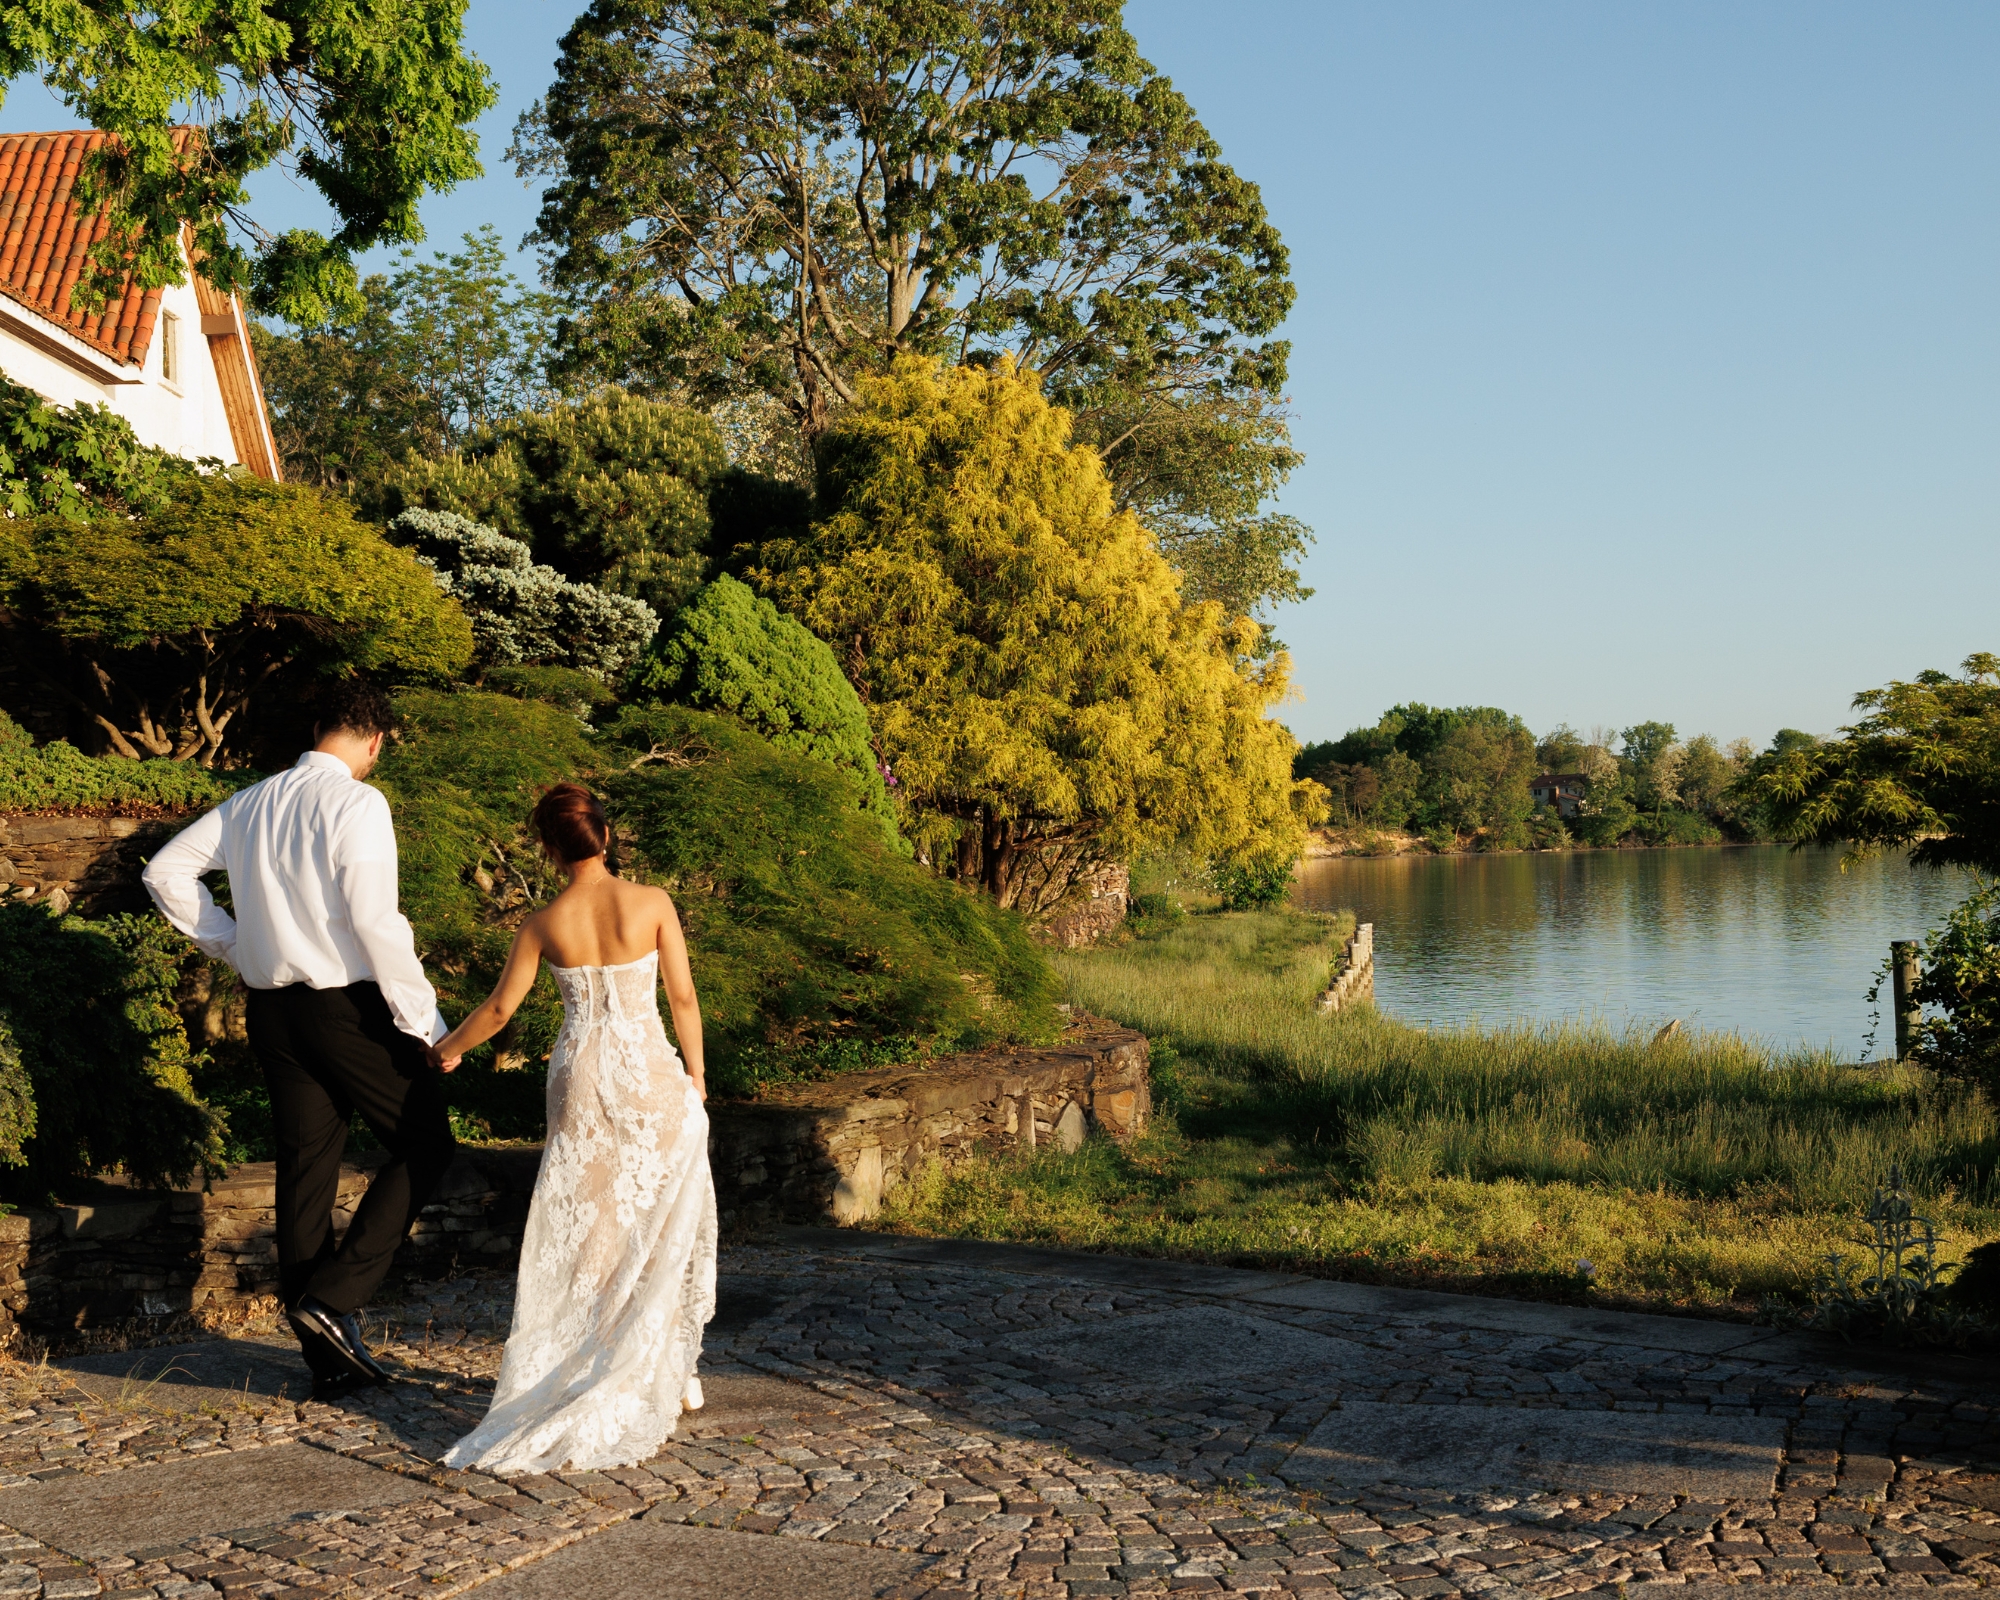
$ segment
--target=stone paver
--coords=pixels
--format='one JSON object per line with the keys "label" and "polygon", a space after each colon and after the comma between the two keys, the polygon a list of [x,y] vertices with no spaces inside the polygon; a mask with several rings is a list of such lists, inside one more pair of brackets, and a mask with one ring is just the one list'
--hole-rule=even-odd
{"label": "stone paver", "polygon": [[[418,1287],[372,1327],[408,1381],[336,1408],[254,1391],[176,1409],[170,1385],[87,1392],[54,1366],[0,1369],[0,1525],[15,1489],[246,1450],[315,1447],[402,1477],[422,1490],[403,1504],[315,1508],[249,1528],[216,1526],[178,1544],[73,1560],[57,1534],[0,1533],[0,1598],[104,1593],[161,1600],[198,1596],[453,1594],[517,1570],[495,1593],[539,1594],[573,1563],[592,1593],[655,1594],[636,1570],[629,1591],[604,1586],[619,1545],[588,1543],[610,1527],[722,1529],[791,1541],[828,1595],[872,1585],[892,1600],[1187,1593],[1549,1596],[1654,1582],[1706,1591],[1715,1586],[1989,1587],[2000,1574],[2000,1447],[1993,1393],[1976,1370],[1849,1357],[1759,1329],[1306,1284],[1277,1275],[1060,1258],[801,1234],[725,1254],[722,1311],[710,1340],[710,1407],[643,1468],[501,1480],[439,1469],[437,1456],[481,1414],[509,1314],[509,1282],[477,1277]],[[835,1547],[904,1553],[894,1569],[854,1569]]]}

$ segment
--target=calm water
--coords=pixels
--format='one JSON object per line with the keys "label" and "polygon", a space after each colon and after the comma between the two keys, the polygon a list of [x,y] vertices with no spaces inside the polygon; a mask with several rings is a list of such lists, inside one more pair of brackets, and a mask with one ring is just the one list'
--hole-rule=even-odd
{"label": "calm water", "polygon": [[1685,1026],[1732,1030],[1782,1044],[1830,1045],[1851,1061],[1893,1054],[1893,1032],[1885,1002],[1877,1043],[1866,1048],[1872,1013],[1865,996],[1893,938],[1916,938],[1937,924],[1970,887],[1961,874],[1912,869],[1901,855],[1874,859],[1840,872],[1840,851],[1765,847],[1321,860],[1304,864],[1298,897],[1315,909],[1351,908],[1376,926],[1377,1004],[1399,1019],[1442,1023],[1598,1016],[1615,1026],[1680,1019]]}

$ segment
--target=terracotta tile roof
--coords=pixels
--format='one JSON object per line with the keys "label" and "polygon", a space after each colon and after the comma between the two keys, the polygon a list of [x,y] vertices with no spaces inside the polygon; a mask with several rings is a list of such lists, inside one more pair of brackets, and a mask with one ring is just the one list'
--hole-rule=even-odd
{"label": "terracotta tile roof", "polygon": [[88,312],[70,305],[70,292],[87,265],[89,248],[105,235],[105,215],[81,217],[71,195],[83,161],[112,135],[88,129],[0,136],[0,292],[28,307],[101,353],[134,366],[144,363],[157,319],[161,290],[141,290],[128,281],[121,292],[108,298],[101,313]]}

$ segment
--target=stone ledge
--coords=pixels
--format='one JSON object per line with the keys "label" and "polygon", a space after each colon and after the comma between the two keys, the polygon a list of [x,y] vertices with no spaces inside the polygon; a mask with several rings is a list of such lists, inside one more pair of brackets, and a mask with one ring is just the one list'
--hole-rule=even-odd
{"label": "stone ledge", "polygon": [[1073,1151],[1093,1128],[1122,1143],[1143,1132],[1150,1120],[1149,1051],[1144,1035],[1092,1019],[1082,1019],[1052,1048],[1000,1047],[938,1059],[920,1072],[901,1066],[780,1089],[754,1102],[711,1102],[711,1161],[722,1218],[733,1226],[771,1222],[858,1222],[876,1214],[885,1196],[926,1162],[952,1166],[985,1149],[1034,1149],[1047,1141]]}

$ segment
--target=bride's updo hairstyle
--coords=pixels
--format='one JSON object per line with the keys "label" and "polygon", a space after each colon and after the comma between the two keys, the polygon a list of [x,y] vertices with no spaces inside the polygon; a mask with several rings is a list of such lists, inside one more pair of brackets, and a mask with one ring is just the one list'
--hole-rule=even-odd
{"label": "bride's updo hairstyle", "polygon": [[560,783],[547,790],[534,809],[531,820],[548,850],[562,863],[571,864],[607,853],[611,835],[599,801],[587,789],[572,783]]}

